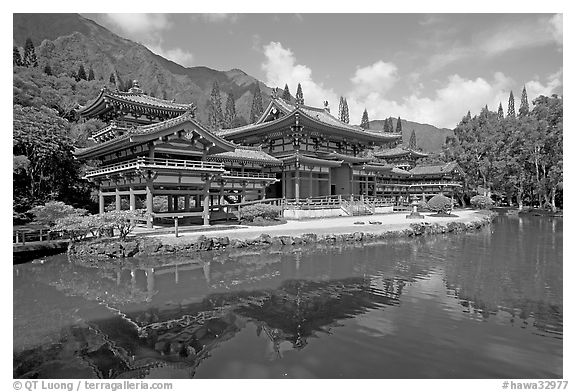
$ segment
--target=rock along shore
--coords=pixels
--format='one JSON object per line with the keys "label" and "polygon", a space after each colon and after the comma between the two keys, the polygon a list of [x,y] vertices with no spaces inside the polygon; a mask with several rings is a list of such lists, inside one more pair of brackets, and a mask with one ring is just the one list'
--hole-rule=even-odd
{"label": "rock along shore", "polygon": [[[342,233],[303,232],[299,234],[283,235],[281,231],[268,231],[266,227],[260,229],[260,233],[253,231],[257,236],[235,236],[236,231],[228,236],[224,236],[217,232],[198,235],[184,236],[177,238],[170,236],[136,236],[122,242],[114,238],[107,238],[71,244],[68,250],[70,256],[81,258],[95,258],[102,259],[121,258],[175,254],[186,254],[203,251],[222,250],[229,248],[258,248],[308,245],[315,244],[325,244],[373,242],[393,238],[424,236],[438,234],[472,232],[491,224],[496,214],[491,212],[477,213],[469,213],[464,219],[444,219],[439,222],[417,221],[419,222],[408,221],[401,225],[381,225],[378,220],[376,224],[348,227],[355,230]],[[353,217],[357,222],[359,217]],[[376,219],[373,215],[369,219]],[[311,227],[309,231],[316,231]]]}

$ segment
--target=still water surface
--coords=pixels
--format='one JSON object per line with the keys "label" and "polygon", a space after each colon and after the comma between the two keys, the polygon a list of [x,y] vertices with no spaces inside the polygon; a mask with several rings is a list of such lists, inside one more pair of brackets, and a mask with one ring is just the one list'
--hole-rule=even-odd
{"label": "still water surface", "polygon": [[493,226],[476,233],[442,235],[426,238],[395,240],[380,244],[343,244],[323,247],[261,251],[238,250],[187,257],[167,257],[134,261],[102,268],[70,261],[65,255],[47,258],[43,264],[35,263],[14,266],[14,376],[46,378],[284,378],[561,378],[563,330],[562,295],[562,220],[556,218],[500,216]]}

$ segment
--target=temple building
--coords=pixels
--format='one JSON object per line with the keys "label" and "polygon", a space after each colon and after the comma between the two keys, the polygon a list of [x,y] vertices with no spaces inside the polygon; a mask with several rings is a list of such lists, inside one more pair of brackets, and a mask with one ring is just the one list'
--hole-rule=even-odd
{"label": "temple building", "polygon": [[[86,173],[85,177],[99,186],[99,212],[105,212],[105,198],[114,198],[116,210],[121,209],[122,198],[128,197],[130,209],[136,209],[138,198],[145,198],[147,225],[151,227],[154,218],[202,216],[204,224],[209,224],[210,214],[216,212],[227,199],[231,204],[243,201],[248,197],[255,199],[263,198],[266,187],[277,181],[274,175],[263,173],[264,167],[281,165],[281,161],[269,155],[257,147],[240,146],[209,131],[195,119],[195,107],[156,98],[143,94],[136,81],[128,93],[103,89],[97,98],[79,111],[81,118],[97,118],[110,123],[93,135],[94,145],[75,151],[76,158],[88,161],[98,161],[98,167]],[[154,196],[167,196],[167,211],[154,211]]]}
{"label": "temple building", "polygon": [[[297,204],[302,200],[335,196],[345,198],[353,195],[384,200],[389,203],[407,202],[412,194],[424,197],[443,191],[452,193],[462,185],[462,172],[456,162],[435,166],[420,166],[417,161],[428,154],[398,146],[403,135],[368,130],[345,123],[332,116],[327,101],[324,108],[309,107],[300,102],[292,103],[278,97],[275,89],[270,103],[255,123],[236,128],[210,131],[196,120],[194,104],[182,104],[146,95],[135,80],[129,92],[112,91],[104,88],[94,100],[78,111],[82,119],[98,118],[108,124],[92,135],[93,145],[76,151],[76,157],[96,166],[84,176],[98,186],[100,213],[105,210],[107,197],[118,211],[126,198],[131,210],[145,204],[148,227],[152,226],[154,218],[201,217],[204,224],[209,224],[210,219],[229,212],[227,205],[268,198],[288,200]],[[155,196],[167,197],[167,205],[162,208],[155,207]]]}

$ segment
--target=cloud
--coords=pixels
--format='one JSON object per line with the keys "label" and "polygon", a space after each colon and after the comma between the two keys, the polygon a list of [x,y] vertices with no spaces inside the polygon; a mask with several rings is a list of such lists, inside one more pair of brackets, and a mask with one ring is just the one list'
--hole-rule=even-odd
{"label": "cloud", "polygon": [[194,65],[194,56],[192,52],[186,51],[180,48],[176,48],[168,49],[163,48],[159,45],[146,45],[150,50],[156,54],[161,56],[185,67],[189,67]]}
{"label": "cloud", "polygon": [[525,87],[526,87],[528,98],[530,102],[534,99],[541,95],[548,96],[555,93],[558,94],[562,94],[562,88],[563,84],[562,79],[562,69],[557,72],[552,74],[547,77],[545,82],[543,83],[537,78],[526,83]]}
{"label": "cloud", "polygon": [[189,15],[193,21],[197,21],[199,18],[205,22],[210,23],[222,23],[227,22],[234,23],[238,21],[241,15],[240,14],[226,13],[205,13],[201,14],[195,14]]}
{"label": "cloud", "polygon": [[547,45],[555,45],[562,49],[562,29],[563,23],[561,13],[550,16],[542,17],[536,20],[524,21],[513,24],[498,26],[475,35],[465,46],[451,42],[443,44],[450,48],[431,56],[425,68],[427,72],[435,72],[451,64],[466,59],[481,57],[495,57],[511,51],[539,47]]}
{"label": "cloud", "polygon": [[323,101],[328,100],[332,107],[338,103],[339,96],[331,89],[325,87],[320,83],[315,82],[312,78],[312,70],[305,65],[297,64],[295,56],[291,50],[283,47],[281,43],[277,42],[271,42],[263,46],[263,52],[265,56],[265,60],[261,67],[265,71],[266,77],[266,84],[272,87],[278,87],[283,88],[287,83],[291,92],[295,95],[298,83],[301,83],[306,104],[314,106],[323,106]]}
{"label": "cloud", "polygon": [[394,64],[385,62],[381,60],[368,66],[357,69],[351,80],[355,87],[355,91],[357,95],[367,95],[373,92],[385,93],[397,82],[397,68]]}
{"label": "cloud", "polygon": [[378,92],[373,92],[364,97],[353,89],[350,93],[349,103],[351,123],[359,123],[363,109],[367,109],[371,119],[383,119],[391,116],[400,117],[414,121],[431,124],[436,126],[454,128],[465,113],[470,109],[472,113],[476,113],[487,104],[494,111],[501,100],[507,99],[513,80],[500,73],[495,73],[492,80],[487,80],[483,78],[467,79],[456,74],[448,77],[445,85],[428,96],[420,96],[417,92],[397,100],[388,99]]}
{"label": "cloud", "polygon": [[165,14],[128,13],[109,13],[104,15],[104,19],[108,22],[113,24],[118,28],[131,35],[141,35],[148,36],[153,35],[157,32],[170,28],[172,24],[167,15]]}

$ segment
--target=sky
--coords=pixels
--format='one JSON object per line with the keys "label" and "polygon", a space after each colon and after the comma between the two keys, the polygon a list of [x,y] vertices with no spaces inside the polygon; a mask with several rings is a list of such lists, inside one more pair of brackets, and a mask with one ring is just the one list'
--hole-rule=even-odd
{"label": "sky", "polygon": [[509,94],[513,91],[518,109],[523,85],[527,89],[529,101],[541,94],[563,93],[563,18],[561,14],[325,14],[301,13],[297,14],[82,14],[118,34],[143,44],[152,51],[184,66],[205,66],[220,70],[239,68],[270,86],[283,88],[286,82],[294,95],[298,83],[302,84],[306,105],[321,106],[328,99],[333,113],[337,112],[340,95],[347,98],[352,123],[359,123],[365,108],[371,119],[382,119],[391,116],[453,129],[469,109],[473,115],[486,105],[496,111],[500,101],[506,112]]}

